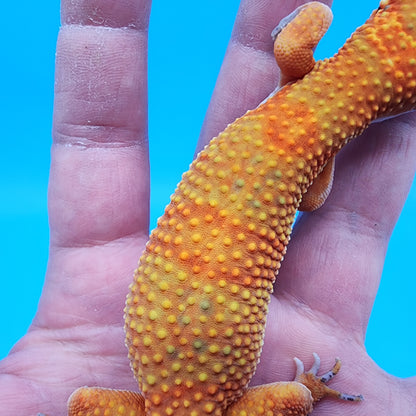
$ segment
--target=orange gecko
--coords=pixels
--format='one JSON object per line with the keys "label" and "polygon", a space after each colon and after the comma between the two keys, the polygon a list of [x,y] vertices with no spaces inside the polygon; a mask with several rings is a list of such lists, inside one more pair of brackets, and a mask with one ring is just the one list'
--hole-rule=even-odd
{"label": "orange gecko", "polygon": [[190,416],[214,415],[219,416],[304,416],[311,413],[315,402],[326,396],[335,396],[344,400],[359,401],[362,397],[342,394],[325,385],[340,368],[339,360],[327,374],[318,377],[319,357],[315,354],[315,362],[310,371],[305,372],[301,361],[296,359],[297,373],[295,381],[248,388],[260,357],[269,302],[275,280],[286,249],[297,209],[314,209],[324,202],[331,185],[334,155],[350,140],[358,135],[374,120],[412,110],[416,107],[416,0],[383,0],[365,24],[359,28],[334,57],[315,63],[311,52],[331,20],[327,8],[319,3],[312,3],[299,9],[275,30],[275,54],[283,73],[283,86],[257,107],[232,123],[206,146],[183,177],[151,236],[136,271],[127,299],[125,311],[126,342],[129,356],[141,393],[94,388],[79,388],[69,399],[69,415]]}

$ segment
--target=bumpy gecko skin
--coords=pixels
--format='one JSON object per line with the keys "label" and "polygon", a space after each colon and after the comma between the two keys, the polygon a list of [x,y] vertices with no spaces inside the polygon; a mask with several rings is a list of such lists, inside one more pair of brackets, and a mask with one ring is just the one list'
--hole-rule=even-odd
{"label": "bumpy gecko skin", "polygon": [[[288,243],[295,214],[308,188],[342,146],[359,134],[374,120],[414,109],[416,105],[416,2],[412,0],[386,0],[335,56],[316,64],[302,79],[285,86],[258,107],[231,124],[202,151],[185,174],[150,239],[142,256],[128,295],[125,311],[126,342],[132,367],[142,393],[82,388],[70,396],[69,415],[202,416],[286,415],[305,416],[311,412],[314,402],[327,395],[352,400],[360,400],[358,396],[343,395],[328,388],[325,384],[340,368],[339,361],[325,377],[317,377],[319,361],[316,355],[314,367],[305,374],[302,363],[297,359],[298,373],[294,382],[247,388],[260,357],[268,306],[275,279]],[[305,7],[295,20],[308,17]],[[284,30],[290,30],[291,22]]]}

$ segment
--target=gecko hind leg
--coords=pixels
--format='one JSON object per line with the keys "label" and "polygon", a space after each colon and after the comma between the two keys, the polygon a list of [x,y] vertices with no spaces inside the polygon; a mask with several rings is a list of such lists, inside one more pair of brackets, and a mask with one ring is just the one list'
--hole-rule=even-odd
{"label": "gecko hind leg", "polygon": [[122,415],[139,416],[145,416],[145,399],[140,393],[136,392],[93,387],[82,387],[74,391],[68,400],[68,416],[118,416]]}
{"label": "gecko hind leg", "polygon": [[362,401],[364,396],[360,395],[356,395],[346,394],[330,388],[326,385],[339,371],[341,367],[341,362],[339,359],[335,359],[335,363],[331,370],[320,376],[317,375],[320,367],[320,359],[318,354],[314,353],[314,362],[309,371],[305,371],[303,362],[299,358],[294,358],[296,365],[296,372],[295,381],[296,381],[306,386],[311,392],[314,403],[315,403],[327,396],[337,398],[343,400],[355,402]]}

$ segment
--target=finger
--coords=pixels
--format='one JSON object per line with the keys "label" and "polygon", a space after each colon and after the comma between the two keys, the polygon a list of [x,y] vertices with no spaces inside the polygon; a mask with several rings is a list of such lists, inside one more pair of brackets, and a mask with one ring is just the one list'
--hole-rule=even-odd
{"label": "finger", "polygon": [[139,233],[147,233],[148,199],[147,108],[146,64],[147,42],[147,25],[150,1],[123,1],[114,6],[114,1],[90,1],[75,2],[63,1],[62,8],[63,25],[58,38],[56,65],[56,91],[49,201],[52,245],[67,247],[104,243]]}
{"label": "finger", "polygon": [[[273,53],[273,42],[270,34],[280,20],[289,14],[298,6],[307,2],[294,0],[279,2],[268,0],[242,0],[232,34],[205,120],[202,129],[197,148],[198,152],[212,138],[225,128],[228,124],[244,114],[248,110],[254,108],[272,92],[278,84],[279,72]],[[322,1],[326,4],[331,4],[331,1]]]}
{"label": "finger", "polygon": [[[149,178],[147,132],[147,85],[146,76],[147,32],[150,0],[128,0],[121,2],[87,0],[75,2],[64,0],[62,4],[62,27],[59,34],[57,49],[54,123],[49,192],[49,209],[51,236],[51,250],[46,284],[35,325],[51,328],[83,323],[115,323],[122,326],[122,309],[127,285],[137,261],[140,245],[148,238]],[[101,308],[106,305],[105,314]]]}
{"label": "finger", "polygon": [[334,185],[333,190],[322,208],[310,214],[303,215],[297,225],[281,272],[279,288],[312,308],[322,312],[356,332],[363,338],[380,279],[389,238],[400,213],[413,179],[416,167],[416,115],[410,114],[397,119],[375,124],[361,137],[354,142],[346,146],[337,158]]}

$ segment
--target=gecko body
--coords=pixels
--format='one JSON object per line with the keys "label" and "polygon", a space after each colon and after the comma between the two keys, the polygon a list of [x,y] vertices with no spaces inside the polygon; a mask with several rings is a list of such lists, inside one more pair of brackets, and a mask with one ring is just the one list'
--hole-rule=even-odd
{"label": "gecko body", "polygon": [[[231,124],[202,150],[183,177],[150,238],[135,274],[126,303],[125,314],[126,343],[132,368],[142,393],[137,393],[91,388],[79,389],[72,395],[69,406],[71,416],[101,415],[160,416],[180,415],[253,416],[262,414],[303,416],[310,413],[314,402],[327,395],[342,395],[328,388],[316,374],[318,357],[311,372],[298,371],[296,382],[271,384],[254,388],[246,388],[260,358],[269,301],[275,280],[288,243],[295,214],[307,194],[313,192],[312,183],[322,175],[334,156],[347,142],[361,133],[374,120],[414,110],[416,101],[416,2],[409,0],[384,0],[367,22],[359,28],[334,57],[317,63],[302,79],[284,86],[266,101]],[[338,362],[330,374],[334,375],[339,369]],[[354,396],[343,396],[351,400],[360,400]]]}

